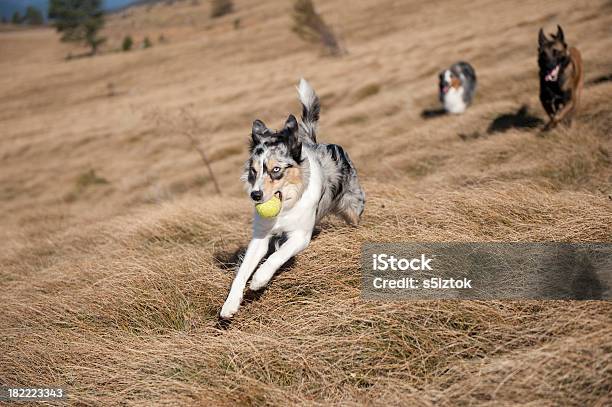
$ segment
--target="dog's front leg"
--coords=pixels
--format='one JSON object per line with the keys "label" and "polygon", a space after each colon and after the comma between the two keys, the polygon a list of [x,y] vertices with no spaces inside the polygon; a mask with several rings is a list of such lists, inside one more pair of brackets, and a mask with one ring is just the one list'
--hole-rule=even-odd
{"label": "dog's front leg", "polygon": [[256,291],[261,289],[266,286],[278,269],[290,259],[297,254],[305,249],[309,244],[311,236],[311,232],[297,231],[291,233],[286,242],[264,262],[254,274],[250,284],[250,289]]}
{"label": "dog's front leg", "polygon": [[235,277],[232,283],[230,291],[226,300],[220,312],[220,317],[224,319],[229,319],[237,312],[243,297],[243,292],[249,278],[260,261],[265,255],[267,251],[270,238],[268,235],[262,238],[254,238],[249,244],[245,256]]}
{"label": "dog's front leg", "polygon": [[542,130],[545,132],[547,132],[553,129],[557,124],[556,120],[555,119],[557,115],[560,111],[556,110],[556,108],[553,101],[552,103],[551,101],[551,106],[547,109],[546,110],[549,117],[549,120]]}
{"label": "dog's front leg", "polygon": [[573,97],[562,109],[558,111],[552,119],[551,122],[553,122],[553,127],[564,120],[568,115],[574,109],[575,105],[575,102]]}

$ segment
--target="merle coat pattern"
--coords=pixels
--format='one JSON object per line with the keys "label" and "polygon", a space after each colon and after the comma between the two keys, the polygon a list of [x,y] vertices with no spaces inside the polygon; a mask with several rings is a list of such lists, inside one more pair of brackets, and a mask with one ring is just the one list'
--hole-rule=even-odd
{"label": "merle coat pattern", "polygon": [[439,98],[447,112],[456,114],[463,113],[472,102],[477,88],[477,80],[474,68],[468,62],[460,61],[450,66],[439,74]]}
{"label": "merle coat pattern", "polygon": [[[276,272],[283,264],[308,246],[315,226],[326,215],[332,213],[338,214],[350,224],[357,226],[365,206],[365,195],[358,181],[356,170],[346,151],[339,145],[317,143],[316,133],[320,106],[319,99],[307,82],[302,79],[298,88],[299,97],[303,107],[301,123],[291,114],[280,131],[271,130],[260,120],[254,121],[251,135],[250,156],[245,165],[242,179],[251,198],[256,204],[266,202],[275,195],[282,200],[282,210],[275,218],[262,218],[254,210],[253,235],[244,258],[234,279],[227,298],[220,312],[220,318],[229,319],[237,312],[243,297],[243,291],[249,278],[253,274],[249,288],[255,291],[264,288]],[[281,246],[257,267],[267,251],[272,240]]]}

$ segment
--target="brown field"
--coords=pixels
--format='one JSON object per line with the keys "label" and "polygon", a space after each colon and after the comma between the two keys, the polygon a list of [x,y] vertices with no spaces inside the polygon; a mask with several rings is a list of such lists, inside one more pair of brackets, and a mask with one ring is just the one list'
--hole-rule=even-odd
{"label": "brown field", "polygon": [[[456,301],[378,302],[360,299],[360,247],[366,241],[612,241],[612,81],[612,3],[608,1],[507,2],[497,1],[317,1],[319,10],[339,35],[350,54],[332,59],[291,33],[290,1],[237,1],[234,14],[210,20],[208,1],[137,7],[110,16],[104,34],[109,38],[100,56],[64,60],[86,50],[60,42],[52,29],[0,30],[0,376],[0,385],[64,385],[73,405],[325,405],[506,406],[603,406],[612,404],[612,303],[592,301]],[[251,123],[256,117],[277,128],[290,112],[300,112],[294,86],[304,75],[323,99],[319,140],[342,144],[350,153],[360,173],[368,199],[362,225],[355,230],[330,217],[310,246],[257,300],[244,304],[228,330],[219,329],[216,316],[227,294],[237,256],[248,242],[251,206],[238,179],[244,159]],[[550,31],[561,22],[568,41],[582,51],[586,74],[582,108],[573,125],[543,135],[531,125],[545,118],[539,102],[536,57],[537,31],[542,25]],[[423,119],[420,112],[437,107],[437,72],[460,58],[472,62],[480,80],[475,103],[463,116]],[[184,132],[195,133],[210,158],[224,195],[220,197]],[[146,34],[153,43],[152,49],[114,52],[129,33],[139,45]],[[516,114],[526,104],[526,114]]]}

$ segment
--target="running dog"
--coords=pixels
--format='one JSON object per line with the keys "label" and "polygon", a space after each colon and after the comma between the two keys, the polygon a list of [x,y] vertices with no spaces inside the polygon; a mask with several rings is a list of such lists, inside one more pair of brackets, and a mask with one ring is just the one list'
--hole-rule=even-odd
{"label": "running dog", "polygon": [[[282,205],[280,213],[272,218],[263,218],[255,210],[252,231],[252,239],[233,281],[227,298],[220,312],[220,318],[229,319],[238,311],[248,279],[253,274],[250,285],[252,292],[265,287],[279,268],[291,258],[305,249],[309,244],[314,227],[326,214],[335,213],[352,225],[358,224],[365,206],[365,195],[358,181],[356,170],[345,150],[340,145],[316,143],[316,134],[320,108],[319,98],[306,80],[302,79],[298,87],[299,99],[302,105],[301,124],[292,114],[288,117],[281,131],[270,130],[261,120],[255,120],[252,127],[250,157],[245,165],[242,179],[251,198],[255,204],[266,202],[274,196],[280,198]],[[276,244],[276,250],[257,268],[258,264],[266,254],[271,241]]]}
{"label": "running dog", "polygon": [[458,114],[463,113],[472,102],[476,89],[477,81],[474,68],[468,63],[464,62],[457,62],[450,67],[439,74],[439,97],[445,109],[448,113]]}
{"label": "running dog", "polygon": [[547,38],[542,29],[540,29],[538,40],[539,45],[538,54],[538,59],[540,83],[540,100],[543,107],[550,119],[544,128],[545,131],[552,129],[561,121],[566,120],[571,123],[571,119],[578,106],[583,86],[584,75],[581,54],[575,47],[569,47],[564,40],[564,34],[562,28],[558,25],[556,34],[552,34],[551,39]]}

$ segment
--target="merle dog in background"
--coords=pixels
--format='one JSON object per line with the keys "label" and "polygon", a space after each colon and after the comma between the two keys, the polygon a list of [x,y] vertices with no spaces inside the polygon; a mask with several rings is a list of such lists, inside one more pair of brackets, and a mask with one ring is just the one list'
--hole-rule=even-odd
{"label": "merle dog in background", "polygon": [[443,105],[446,112],[458,114],[464,112],[471,103],[475,93],[477,82],[475,70],[469,63],[461,61],[454,64],[449,68],[443,71],[439,75],[439,98]]}
{"label": "merle dog in background", "polygon": [[581,54],[575,47],[569,47],[565,41],[562,28],[558,24],[557,31],[549,40],[540,28],[538,41],[539,45],[538,54],[538,59],[540,82],[540,101],[550,119],[543,130],[550,130],[559,123],[565,120],[571,123],[571,119],[578,106],[583,85],[584,72]]}

